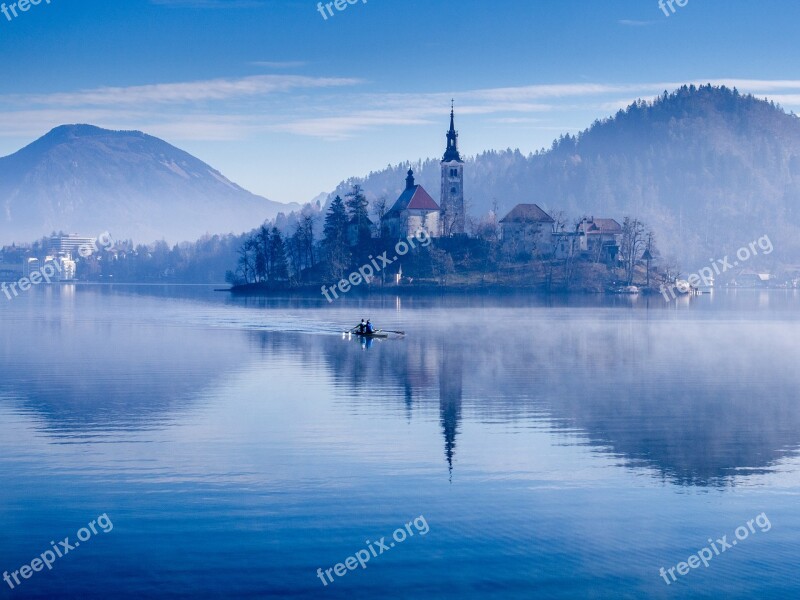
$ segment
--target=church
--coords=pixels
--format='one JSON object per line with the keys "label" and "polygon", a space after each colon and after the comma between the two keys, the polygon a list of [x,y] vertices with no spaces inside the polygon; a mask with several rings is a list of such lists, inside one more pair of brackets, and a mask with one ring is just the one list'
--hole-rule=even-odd
{"label": "church", "polygon": [[464,163],[458,150],[458,133],[455,129],[454,118],[454,106],[451,106],[450,121],[450,128],[446,135],[447,145],[441,164],[441,181],[440,204],[436,202],[422,186],[415,183],[413,170],[407,171],[406,188],[385,216],[385,222],[391,236],[400,238],[409,236],[424,228],[431,237],[451,237],[465,234],[466,218],[464,204],[463,171]]}

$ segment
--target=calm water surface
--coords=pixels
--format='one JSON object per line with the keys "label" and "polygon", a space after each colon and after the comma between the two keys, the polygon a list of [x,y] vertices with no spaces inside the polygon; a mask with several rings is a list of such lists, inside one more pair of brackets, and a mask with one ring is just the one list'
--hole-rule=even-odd
{"label": "calm water surface", "polygon": [[[12,588],[0,581],[2,598],[468,598],[795,598],[800,596],[800,398],[800,297],[791,292],[725,292],[668,305],[661,299],[383,299],[324,302],[229,298],[208,288],[108,287],[41,288],[0,307],[0,516],[0,570],[12,573],[63,540],[105,513],[109,525],[46,568]],[[719,538],[736,539],[735,530],[762,513],[767,517],[734,546],[667,586],[658,570],[675,566]],[[363,316],[409,335],[366,345],[341,335],[342,329]],[[317,576],[384,537],[388,550],[326,585]],[[417,518],[404,542],[389,546],[394,531]]]}

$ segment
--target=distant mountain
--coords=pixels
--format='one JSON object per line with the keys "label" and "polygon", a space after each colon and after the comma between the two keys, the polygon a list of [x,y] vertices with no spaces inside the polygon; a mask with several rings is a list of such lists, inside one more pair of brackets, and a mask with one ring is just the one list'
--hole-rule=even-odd
{"label": "distant mountain", "polygon": [[88,125],[64,125],[54,129],[41,138],[12,155],[0,159],[0,243],[31,241],[59,230],[93,237],[107,230],[117,239],[131,238],[139,244],[164,238],[170,242],[194,240],[206,233],[239,233],[250,229],[281,211],[288,212],[299,207],[271,201],[246,191],[197,158],[157,138],[135,131],[111,131]]}
{"label": "distant mountain", "polygon": [[[769,235],[776,249],[770,260],[800,261],[800,118],[771,103],[722,87],[685,87],[650,102],[639,101],[606,120],[597,122],[577,136],[562,136],[551,148],[525,157],[518,151],[486,152],[468,160],[465,169],[465,193],[472,216],[487,213],[496,199],[502,216],[519,202],[537,203],[549,211],[563,210],[571,217],[589,216],[621,218],[627,215],[642,217],[655,231],[664,254],[675,254],[687,270],[707,265],[710,257],[722,258],[763,235]],[[439,200],[439,163],[436,159],[394,166],[360,179],[345,180],[335,192],[341,193],[354,183],[362,183],[370,199],[384,195],[392,202],[404,188],[405,171],[412,165],[418,181]],[[469,137],[469,130],[461,130],[462,139]]]}

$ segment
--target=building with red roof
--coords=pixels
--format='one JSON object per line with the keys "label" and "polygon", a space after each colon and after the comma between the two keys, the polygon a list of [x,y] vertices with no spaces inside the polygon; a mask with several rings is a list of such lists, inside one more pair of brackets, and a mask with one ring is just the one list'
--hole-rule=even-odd
{"label": "building with red roof", "polygon": [[430,237],[438,237],[440,232],[440,217],[441,209],[437,203],[421,185],[415,184],[413,171],[409,169],[406,181],[406,188],[383,219],[391,236],[399,238],[415,235],[419,230],[424,229]]}

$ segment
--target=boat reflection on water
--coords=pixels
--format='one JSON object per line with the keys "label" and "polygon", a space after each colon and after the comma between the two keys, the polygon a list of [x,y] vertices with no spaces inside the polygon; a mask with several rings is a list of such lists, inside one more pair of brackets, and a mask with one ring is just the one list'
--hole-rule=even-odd
{"label": "boat reflection on water", "polygon": [[[215,332],[192,328],[171,331],[155,324],[138,324],[139,341],[131,341],[128,326],[113,323],[94,325],[78,320],[49,318],[39,321],[9,321],[8,335],[37,342],[0,347],[0,393],[7,393],[17,407],[35,416],[49,435],[74,435],[96,430],[148,428],[190,411],[206,390],[248,366],[240,363],[244,346],[256,346],[262,363],[288,360],[299,373],[320,373],[338,382],[336,402],[353,403],[352,411],[402,409],[408,418],[437,419],[444,446],[443,461],[450,477],[457,467],[459,447],[481,452],[486,441],[463,436],[463,421],[517,431],[533,428],[552,432],[551,444],[590,445],[597,453],[612,457],[615,463],[679,485],[727,487],[751,475],[789,468],[800,444],[800,404],[795,399],[800,380],[796,362],[795,325],[782,320],[696,320],[678,327],[672,317],[618,319],[587,312],[582,318],[549,318],[560,310],[525,313],[513,307],[512,319],[485,319],[482,309],[440,312],[470,321],[469,331],[442,318],[420,318],[427,308],[414,313],[415,326],[405,336],[386,340],[356,337],[358,344],[334,335],[267,331]],[[67,336],[80,351],[65,354],[61,339]]]}
{"label": "boat reflection on water", "polygon": [[[323,358],[332,376],[358,393],[356,381],[368,380],[384,391],[371,397],[369,402],[384,404],[402,403],[410,417],[417,410],[438,404],[445,459],[450,476],[457,461],[456,442],[465,413],[478,422],[523,427],[534,423],[559,435],[558,443],[574,443],[613,457],[621,467],[645,470],[649,475],[681,485],[726,487],[744,476],[772,471],[779,463],[796,454],[800,441],[800,405],[792,400],[800,381],[800,373],[791,367],[792,343],[776,323],[774,335],[755,337],[754,324],[743,323],[737,328],[714,327],[714,342],[700,335],[688,338],[671,331],[669,322],[653,323],[633,329],[610,323],[595,323],[590,327],[556,320],[532,335],[486,327],[473,329],[468,337],[443,329],[376,344],[374,339],[362,339],[357,347],[328,336],[298,336],[294,343],[307,348],[303,355]],[[759,378],[753,378],[743,366],[755,359],[752,352],[758,352]],[[755,349],[742,342],[746,338],[766,340]],[[480,443],[475,440],[460,440],[460,444]],[[259,333],[269,339],[276,334]]]}
{"label": "boat reflection on water", "polygon": [[[341,336],[353,306],[299,307],[285,300],[224,300],[181,289],[173,299],[157,291],[76,287],[74,295],[49,288],[14,301],[4,315],[0,353],[0,459],[4,474],[1,496],[8,517],[0,552],[3,565],[20,565],[33,556],[38,544],[106,512],[116,525],[114,534],[92,543],[75,559],[25,583],[25,597],[142,598],[156,588],[187,597],[321,597],[317,568],[337,562],[419,514],[431,524],[430,536],[418,536],[368,568],[326,587],[322,595],[337,598],[381,596],[446,598],[501,597],[663,597],[670,593],[657,571],[758,514],[767,513],[776,530],[688,579],[693,597],[796,598],[800,422],[797,299],[771,294],[769,313],[758,313],[757,295],[699,297],[685,306],[643,296],[632,309],[615,296],[602,306],[537,305],[534,301],[444,298],[382,298],[358,305],[383,326],[407,332],[405,337],[380,340]],[[130,577],[132,560],[145,578]]]}

